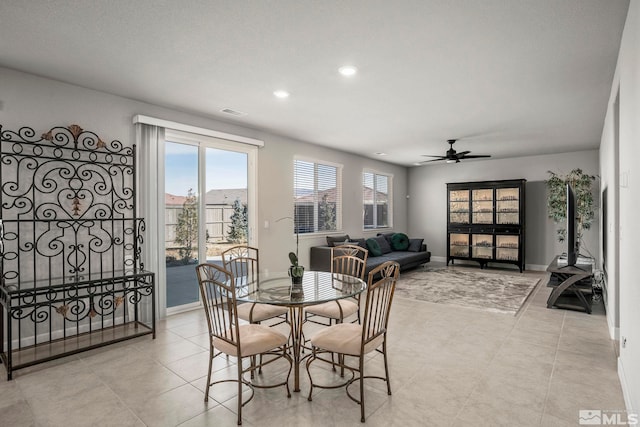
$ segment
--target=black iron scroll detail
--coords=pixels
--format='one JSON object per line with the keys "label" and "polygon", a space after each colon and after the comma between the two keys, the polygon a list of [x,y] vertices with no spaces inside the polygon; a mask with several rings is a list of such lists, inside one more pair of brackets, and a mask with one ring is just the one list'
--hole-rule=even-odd
{"label": "black iron scroll detail", "polygon": [[47,278],[74,275],[90,276],[108,271],[141,269],[140,261],[144,227],[143,219],[136,218],[135,197],[135,147],[127,147],[117,140],[105,143],[96,133],[84,130],[78,124],[67,127],[55,127],[38,137],[33,129],[24,127],[18,131],[2,130],[2,159],[0,163],[2,178],[0,206],[2,214],[2,278],[21,289],[31,285],[37,287]]}
{"label": "black iron scroll detail", "polygon": [[[136,194],[136,146],[126,146],[117,140],[106,142],[95,133],[74,125],[66,127],[55,127],[41,134],[28,127],[13,131],[0,128],[0,304],[4,312],[0,314],[0,360],[6,368],[9,380],[13,370],[58,357],[98,346],[146,334],[155,334],[155,274],[144,270],[141,262],[145,228],[144,219],[137,217]],[[39,354],[48,355],[39,360],[12,358],[14,353],[28,352],[35,346],[48,346]],[[74,343],[67,348],[50,344],[66,338],[74,338]],[[75,340],[79,335],[90,334],[87,340]]]}

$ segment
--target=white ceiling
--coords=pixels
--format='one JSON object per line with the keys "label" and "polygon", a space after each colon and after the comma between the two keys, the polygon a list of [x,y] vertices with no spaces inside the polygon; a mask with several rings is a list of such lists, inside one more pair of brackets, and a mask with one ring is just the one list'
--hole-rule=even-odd
{"label": "white ceiling", "polygon": [[[0,65],[142,101],[218,119],[376,158],[375,151],[388,153],[382,160],[410,166],[424,154],[444,155],[448,138],[459,138],[456,149],[501,158],[598,148],[629,0],[365,0],[357,1],[335,0],[312,1],[294,0],[169,0],[89,1],[1,0],[0,5]],[[349,79],[336,72],[345,63],[357,66],[360,73]],[[292,95],[286,100],[274,98],[272,91],[286,88]],[[238,118],[219,112],[225,107],[248,114]]]}

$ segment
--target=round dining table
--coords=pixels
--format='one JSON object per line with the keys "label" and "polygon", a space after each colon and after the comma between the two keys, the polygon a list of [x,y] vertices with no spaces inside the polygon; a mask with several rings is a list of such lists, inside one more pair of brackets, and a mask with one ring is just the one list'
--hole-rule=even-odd
{"label": "round dining table", "polygon": [[292,284],[292,279],[286,273],[278,274],[262,274],[256,282],[246,283],[241,280],[236,280],[236,298],[238,302],[269,304],[289,307],[293,357],[294,365],[294,391],[300,392],[300,372],[301,352],[303,344],[303,336],[302,331],[304,307],[355,296],[366,290],[366,282],[356,277],[335,273],[320,271],[305,271],[301,284]]}

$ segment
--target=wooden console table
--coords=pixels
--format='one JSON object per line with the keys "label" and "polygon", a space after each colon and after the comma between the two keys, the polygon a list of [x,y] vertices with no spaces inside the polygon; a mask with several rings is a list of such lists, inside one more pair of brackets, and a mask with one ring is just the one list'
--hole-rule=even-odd
{"label": "wooden console table", "polygon": [[556,256],[546,270],[551,273],[550,279],[547,286],[554,288],[547,301],[547,308],[551,308],[555,307],[559,308],[584,311],[591,315],[591,308],[590,297],[593,292],[592,285],[592,264],[581,264],[578,266],[570,266],[559,264],[558,261],[560,257]]}

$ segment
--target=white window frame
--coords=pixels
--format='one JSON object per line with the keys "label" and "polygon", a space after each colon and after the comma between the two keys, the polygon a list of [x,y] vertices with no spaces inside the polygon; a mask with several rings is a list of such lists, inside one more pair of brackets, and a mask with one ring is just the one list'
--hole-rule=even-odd
{"label": "white window frame", "polygon": [[[362,193],[363,197],[362,202],[362,223],[363,231],[367,231],[393,228],[393,174],[388,173],[372,169],[363,169],[362,174]],[[376,176],[383,176],[387,178],[387,195],[388,217],[388,225],[382,226],[378,226],[377,215],[377,209],[375,209],[376,203],[375,197],[377,193],[376,184]],[[364,223],[365,211],[364,180],[364,174],[373,174],[373,180],[374,188],[372,189],[374,198],[373,202],[374,210],[373,208],[374,224],[370,227],[366,227]]]}
{"label": "white window frame", "polygon": [[[342,208],[343,204],[342,195],[343,191],[342,178],[343,165],[338,163],[300,156],[294,156],[293,163],[293,218],[295,218],[295,208],[296,203],[295,198],[296,164],[297,160],[314,164],[314,224],[314,229],[317,229],[318,223],[317,195],[318,191],[318,186],[317,165],[336,167],[336,230],[322,230],[311,232],[301,233],[300,236],[317,236],[334,234],[342,231]],[[294,228],[295,226],[295,219],[294,220]]]}

